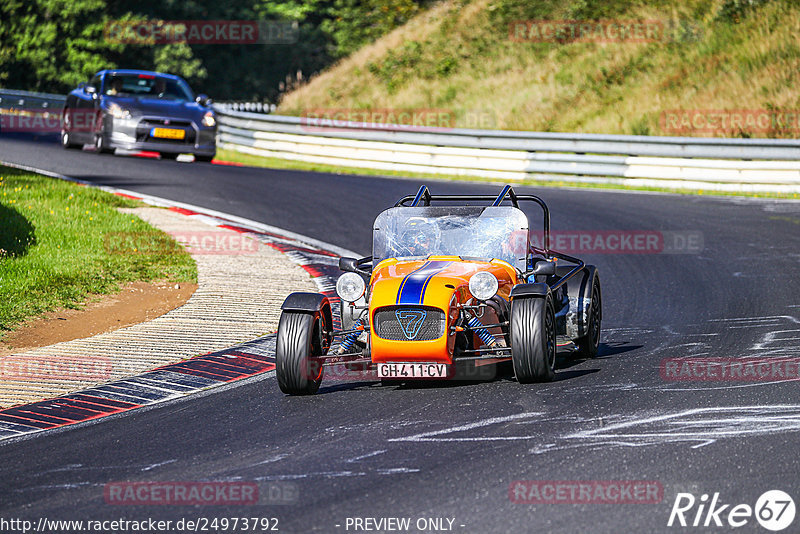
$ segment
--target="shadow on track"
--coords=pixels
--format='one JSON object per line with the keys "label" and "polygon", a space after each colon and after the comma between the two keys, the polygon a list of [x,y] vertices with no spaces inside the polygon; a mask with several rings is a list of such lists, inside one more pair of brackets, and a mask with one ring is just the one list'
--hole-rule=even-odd
{"label": "shadow on track", "polygon": [[[494,382],[516,382],[510,361],[492,365],[495,370],[492,374],[480,379],[401,381],[382,382],[374,381],[343,382],[321,387],[318,393],[323,394],[352,390],[358,390],[370,388],[391,387],[402,390],[415,389],[446,389],[477,385]],[[562,352],[557,356],[555,382],[570,380],[599,372],[598,368],[567,370],[573,367],[592,360],[584,358],[577,357],[576,353]],[[613,356],[641,348],[644,345],[630,345],[626,342],[600,343],[598,355],[595,359],[608,359]]]}

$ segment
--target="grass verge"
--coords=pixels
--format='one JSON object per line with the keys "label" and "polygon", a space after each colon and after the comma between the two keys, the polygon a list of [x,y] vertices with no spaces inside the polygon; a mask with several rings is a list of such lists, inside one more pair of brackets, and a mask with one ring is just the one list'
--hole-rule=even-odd
{"label": "grass verge", "polygon": [[766,192],[756,193],[694,189],[680,189],[632,186],[620,184],[589,183],[564,180],[524,180],[516,181],[487,178],[441,174],[417,173],[353,167],[346,167],[257,156],[226,149],[217,149],[216,160],[235,163],[248,166],[278,169],[298,170],[352,175],[433,180],[462,181],[485,183],[509,183],[520,185],[555,188],[564,187],[590,189],[640,191],[659,192],[678,194],[710,196],[726,196],[785,199],[800,199],[800,195],[793,193],[774,193]]}
{"label": "grass verge", "polygon": [[[438,126],[513,130],[620,134],[798,138],[798,125],[781,119],[785,115],[795,117],[800,102],[796,88],[800,77],[800,4],[795,0],[604,0],[443,0],[402,26],[337,63],[283,97],[277,113],[294,115],[325,110],[442,110],[455,120]],[[655,39],[609,40],[590,32],[580,39],[539,39],[525,28],[540,28],[545,21],[593,26],[594,21],[614,21],[624,26],[634,21],[651,21],[659,30]],[[717,119],[704,121],[720,110],[759,110],[768,123]],[[684,123],[672,122],[676,116],[694,118]]]}
{"label": "grass verge", "polygon": [[[138,202],[94,189],[16,169],[0,166],[0,311],[0,336],[26,319],[60,307],[77,308],[90,294],[109,294],[119,290],[121,284],[137,281],[169,280],[179,282],[195,282],[197,275],[194,260],[166,234],[155,229],[140,219],[120,212],[115,208],[140,206]],[[143,251],[119,246],[125,236],[137,236],[136,242],[158,243]],[[109,236],[115,236],[115,241],[110,243]]]}

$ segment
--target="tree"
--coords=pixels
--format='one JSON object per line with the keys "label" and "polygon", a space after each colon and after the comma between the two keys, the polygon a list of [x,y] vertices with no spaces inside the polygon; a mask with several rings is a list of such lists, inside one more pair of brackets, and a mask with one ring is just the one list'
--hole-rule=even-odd
{"label": "tree", "polygon": [[0,4],[0,18],[3,22],[0,26],[0,84],[30,90],[65,91],[100,69],[109,66],[106,55],[121,46],[106,41],[103,37],[105,0],[85,0],[78,2],[67,0],[6,0]]}

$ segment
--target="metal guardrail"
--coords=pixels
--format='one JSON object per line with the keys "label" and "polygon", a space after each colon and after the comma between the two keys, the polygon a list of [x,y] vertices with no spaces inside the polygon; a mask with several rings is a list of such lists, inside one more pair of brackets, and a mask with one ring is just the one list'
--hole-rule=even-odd
{"label": "metal guardrail", "polygon": [[257,131],[304,135],[315,133],[326,137],[455,147],[509,150],[564,152],[583,154],[610,154],[636,156],[703,158],[794,160],[800,160],[800,140],[743,139],[588,134],[440,128],[436,131],[422,131],[403,126],[373,125],[367,128],[361,123],[339,122],[333,127],[326,126],[326,121],[296,117],[229,111],[223,108],[217,108],[222,124],[240,129]]}
{"label": "metal guardrail", "polygon": [[43,110],[56,109],[60,111],[66,100],[66,96],[57,94],[31,92],[6,89],[0,88],[0,108],[11,109],[45,109]]}
{"label": "metal guardrail", "polygon": [[[407,126],[342,122],[268,114],[269,106],[262,104],[260,112],[234,111],[242,106],[258,110],[257,103],[219,103],[214,105],[219,121],[218,143],[220,147],[256,155],[339,166],[383,170],[482,177],[514,181],[525,179],[626,184],[630,185],[753,192],[766,191],[800,193],[800,139],[740,139],[587,134],[463,129],[417,129]],[[66,100],[64,95],[0,89],[0,109],[60,110]]]}
{"label": "metal guardrail", "polygon": [[217,108],[219,124],[218,146],[254,155],[350,167],[412,172],[472,176],[509,180],[531,179],[610,183],[645,186],[736,191],[800,192],[800,140],[701,138],[555,133],[457,129],[415,130],[407,126],[337,122],[297,117],[240,112]]}
{"label": "metal guardrail", "polygon": [[277,105],[263,102],[218,102],[213,105],[218,110],[249,112],[262,113],[271,113],[275,111]]}

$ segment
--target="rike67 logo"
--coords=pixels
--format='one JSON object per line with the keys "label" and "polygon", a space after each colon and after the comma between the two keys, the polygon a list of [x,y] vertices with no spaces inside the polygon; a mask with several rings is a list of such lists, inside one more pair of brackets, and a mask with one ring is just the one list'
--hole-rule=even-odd
{"label": "rike67 logo", "polygon": [[748,504],[731,505],[723,503],[718,492],[713,494],[709,500],[709,494],[704,494],[698,499],[690,493],[678,493],[672,507],[667,526],[694,527],[726,527],[737,528],[747,525],[754,517],[763,528],[772,531],[782,531],[793,523],[796,511],[795,504],[791,496],[780,490],[771,490],[762,494],[757,500],[753,508]]}

